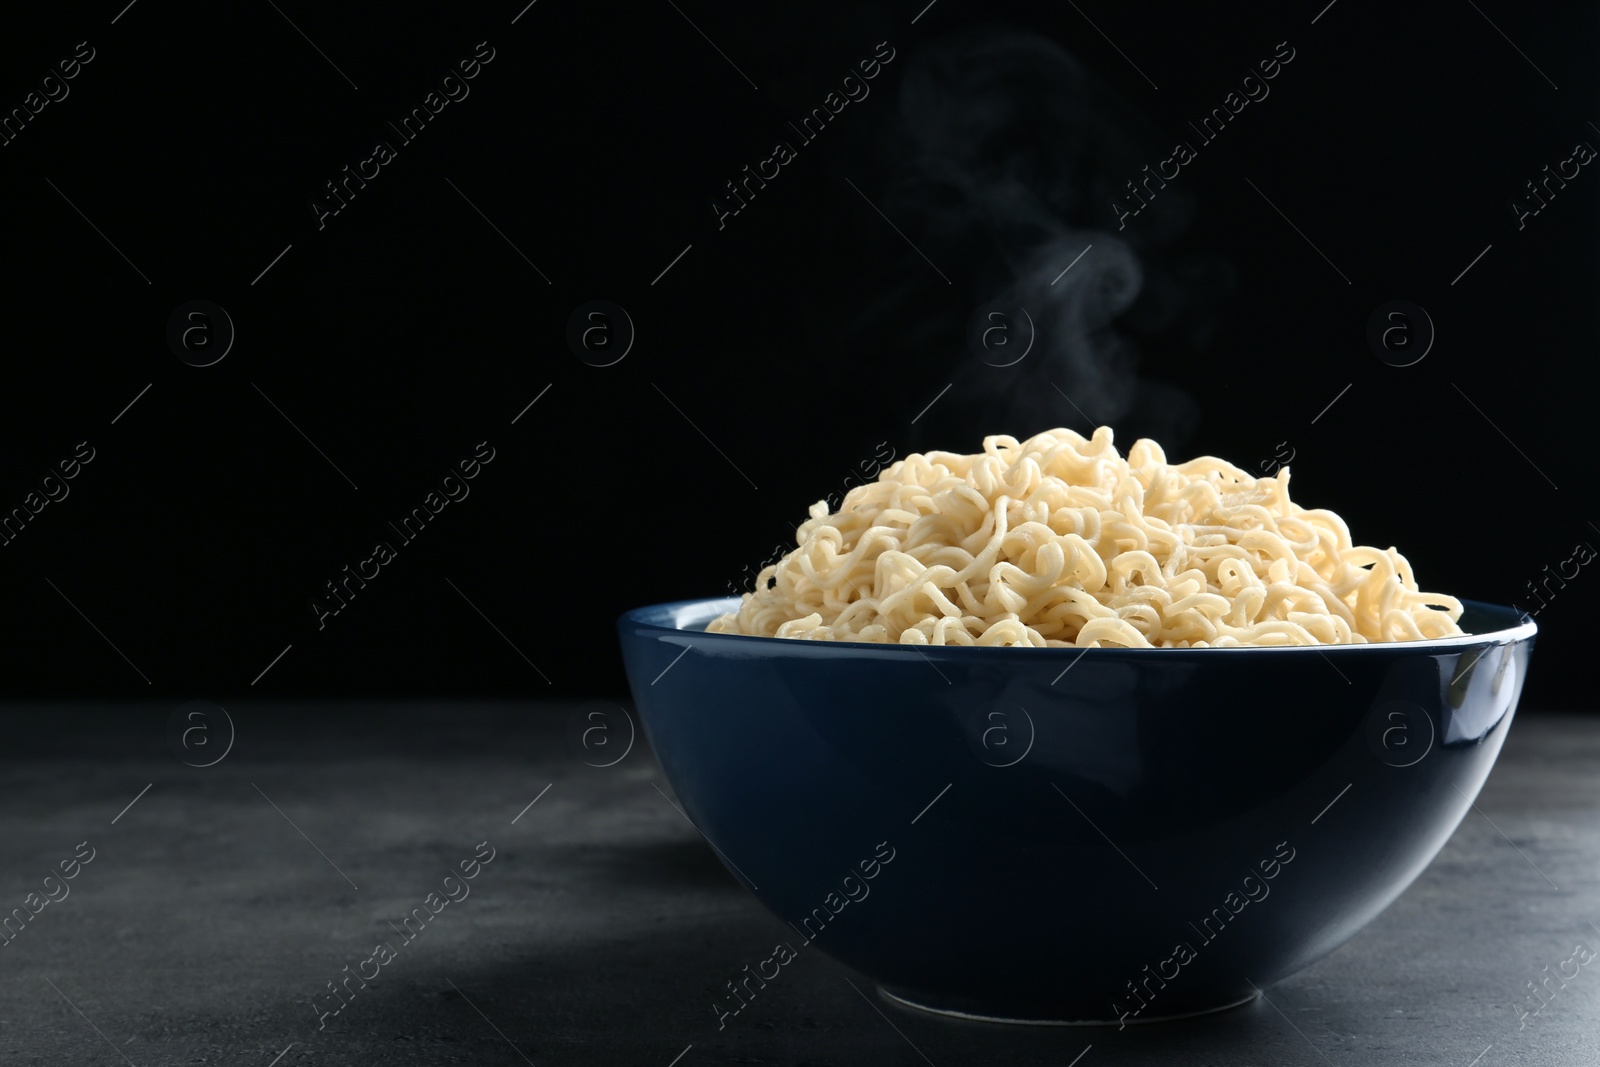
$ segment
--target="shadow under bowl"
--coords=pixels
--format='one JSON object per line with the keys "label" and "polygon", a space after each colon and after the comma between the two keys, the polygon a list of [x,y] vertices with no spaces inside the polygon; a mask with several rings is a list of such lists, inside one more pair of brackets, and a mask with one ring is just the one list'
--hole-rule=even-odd
{"label": "shadow under bowl", "polygon": [[1393,901],[1437,854],[1476,797],[1504,741],[1526,674],[1536,627],[1512,609],[1467,601],[1461,638],[1345,646],[1180,649],[933,647],[795,640],[705,633],[704,625],[739,602],[717,598],[637,608],[618,620],[627,674],[650,743],[683,806],[732,872],[794,931],[751,971],[768,978],[810,944],[874,979],[896,999],[931,1010],[997,1020],[1056,1022],[1144,1022],[1229,1007],[1334,950]]}

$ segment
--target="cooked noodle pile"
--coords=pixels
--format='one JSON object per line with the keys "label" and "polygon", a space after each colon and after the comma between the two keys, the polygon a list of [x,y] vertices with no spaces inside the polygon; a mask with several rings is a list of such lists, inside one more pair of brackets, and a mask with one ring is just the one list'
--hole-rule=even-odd
{"label": "cooked noodle pile", "polygon": [[1306,510],[1288,499],[1289,470],[1262,479],[1212,456],[1172,465],[1154,441],[1138,440],[1124,460],[1113,446],[1111,429],[1100,426],[1089,439],[1066,429],[1049,430],[1020,443],[1010,436],[987,437],[981,454],[914,453],[848,493],[835,514],[819,501],[796,533],[797,547],[761,573],[737,611],[713,620],[710,632],[811,639],[905,644],[1172,647],[1335,644],[1419,640],[1460,634],[1458,599],[1419,591],[1408,562],[1395,550],[1353,545],[1346,523],[1330,510]]}

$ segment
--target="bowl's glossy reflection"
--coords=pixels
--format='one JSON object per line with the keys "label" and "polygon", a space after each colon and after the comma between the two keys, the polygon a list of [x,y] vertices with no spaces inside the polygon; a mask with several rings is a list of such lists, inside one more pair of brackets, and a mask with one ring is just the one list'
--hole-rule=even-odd
{"label": "bowl's glossy reflection", "polygon": [[[705,622],[737,602],[715,599],[636,609],[618,622],[628,674],[649,740],[687,811],[744,883],[793,928],[788,948],[805,952],[804,940],[875,979],[891,994],[924,1007],[987,1017],[1064,1021],[1146,1021],[1229,1005],[1332,951],[1391,902],[1440,850],[1482,785],[1505,737],[1526,673],[1535,627],[1509,609],[1470,602],[1462,623],[1476,636],[1431,642],[1314,648],[1168,650],[924,648],[769,639],[703,633]],[[737,1010],[736,988],[719,1009]]]}

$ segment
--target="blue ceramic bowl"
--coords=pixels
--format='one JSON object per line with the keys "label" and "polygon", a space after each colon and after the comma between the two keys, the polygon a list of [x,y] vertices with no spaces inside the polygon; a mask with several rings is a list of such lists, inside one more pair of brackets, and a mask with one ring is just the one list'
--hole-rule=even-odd
{"label": "blue ceramic bowl", "polygon": [[[649,740],[686,810],[737,876],[795,932],[785,940],[791,954],[814,946],[876,980],[889,996],[932,1010],[1001,1020],[1130,1023],[1224,1008],[1333,951],[1392,902],[1437,854],[1482,786],[1506,736],[1527,670],[1536,626],[1510,609],[1469,602],[1461,624],[1472,636],[1410,643],[1247,649],[1040,649],[874,645],[706,634],[706,623],[738,602],[723,598],[639,608],[618,621],[627,673]],[[718,1010],[736,1011],[765,982],[753,972],[731,987]],[[777,951],[756,968],[770,981],[791,956]]]}

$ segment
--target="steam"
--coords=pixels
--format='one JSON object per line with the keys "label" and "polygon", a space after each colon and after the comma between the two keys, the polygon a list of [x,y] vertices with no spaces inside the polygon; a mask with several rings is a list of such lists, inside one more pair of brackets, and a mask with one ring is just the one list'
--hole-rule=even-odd
{"label": "steam", "polygon": [[[885,209],[952,279],[952,291],[929,300],[927,275],[912,270],[868,310],[868,319],[896,324],[907,364],[926,370],[926,392],[901,398],[908,419],[948,380],[954,386],[913,428],[909,448],[974,449],[977,435],[1003,431],[1021,437],[1049,427],[1113,424],[1124,449],[1137,436],[1151,436],[1170,447],[1181,445],[1198,423],[1198,406],[1182,389],[1138,375],[1141,353],[1133,335],[1154,339],[1180,357],[1203,345],[1233,281],[1227,265],[1174,258],[1162,250],[1186,229],[1194,213],[1192,193],[1174,180],[1119,232],[1111,205],[1146,165],[1168,154],[1171,141],[1057,43],[1022,30],[970,28],[909,52],[899,96],[899,137],[887,142],[889,199]],[[971,315],[1016,305],[1026,309],[1035,331],[1028,356],[1009,366],[992,366],[962,344]],[[1021,323],[1012,323],[1015,343],[1023,342]]]}

